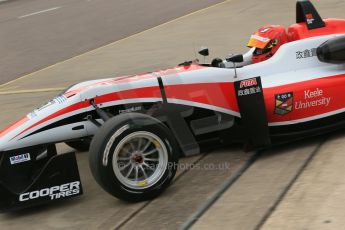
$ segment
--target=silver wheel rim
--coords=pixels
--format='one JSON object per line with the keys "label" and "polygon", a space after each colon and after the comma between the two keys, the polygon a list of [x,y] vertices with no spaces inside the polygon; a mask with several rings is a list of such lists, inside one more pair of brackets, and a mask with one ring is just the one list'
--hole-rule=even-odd
{"label": "silver wheel rim", "polygon": [[118,180],[127,187],[134,189],[144,189],[152,186],[158,182],[162,177],[167,168],[168,160],[168,154],[167,149],[163,141],[159,137],[152,133],[144,131],[137,131],[126,136],[119,142],[114,151],[112,161],[113,170]]}

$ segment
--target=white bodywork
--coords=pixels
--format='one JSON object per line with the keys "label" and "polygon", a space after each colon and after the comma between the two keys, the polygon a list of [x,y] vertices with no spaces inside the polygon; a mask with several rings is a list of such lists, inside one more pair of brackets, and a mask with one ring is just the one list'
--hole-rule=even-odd
{"label": "white bodywork", "polygon": [[[83,82],[74,86],[67,91],[67,93],[77,90],[76,94],[67,98],[63,95],[56,98],[48,104],[36,110],[29,114],[19,123],[0,133],[0,151],[4,151],[14,149],[46,143],[59,142],[71,139],[76,139],[88,136],[92,136],[98,128],[88,120],[84,120],[74,124],[64,125],[35,134],[32,133],[51,124],[68,117],[85,112],[95,110],[91,105],[84,106],[87,100],[100,96],[117,92],[148,87],[160,87],[156,77],[161,75],[164,87],[171,85],[198,84],[203,83],[232,82],[255,77],[261,76],[262,84],[264,89],[314,79],[345,73],[345,66],[324,63],[320,62],[316,56],[302,59],[296,59],[296,52],[313,49],[317,48],[322,43],[337,35],[331,35],[311,38],[292,42],[283,45],[273,57],[266,61],[261,63],[249,65],[237,69],[237,77],[233,68],[214,68],[210,67],[202,68],[190,71],[178,71],[180,67],[167,71],[152,73],[120,79],[114,78]],[[135,97],[128,99],[110,101],[99,105],[99,107],[107,107],[111,105],[116,105],[140,102],[155,102],[162,101],[162,98],[158,97]],[[203,107],[226,113],[240,117],[240,112],[184,100],[170,99],[168,97],[168,102]],[[60,111],[78,104],[81,106],[65,113]],[[84,129],[76,130],[72,130],[72,128],[80,125],[84,125]],[[268,125],[275,125],[273,122]]]}

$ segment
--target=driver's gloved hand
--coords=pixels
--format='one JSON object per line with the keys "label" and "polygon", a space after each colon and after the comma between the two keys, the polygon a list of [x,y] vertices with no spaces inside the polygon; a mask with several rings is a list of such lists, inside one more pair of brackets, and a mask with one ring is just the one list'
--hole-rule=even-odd
{"label": "driver's gloved hand", "polygon": [[221,67],[221,65],[219,64],[223,63],[223,60],[219,58],[216,58],[212,60],[211,65],[213,67]]}

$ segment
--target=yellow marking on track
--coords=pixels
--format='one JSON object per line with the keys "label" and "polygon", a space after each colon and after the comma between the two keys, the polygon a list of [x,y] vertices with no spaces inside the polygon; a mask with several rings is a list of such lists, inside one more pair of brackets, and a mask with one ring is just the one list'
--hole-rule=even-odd
{"label": "yellow marking on track", "polygon": [[66,88],[45,88],[43,89],[35,89],[25,90],[9,91],[0,91],[0,95],[4,95],[19,94],[35,93],[48,92],[55,92],[64,90]]}
{"label": "yellow marking on track", "polygon": [[[56,66],[64,63],[71,60],[79,58],[85,55],[93,53],[103,48],[119,43],[137,36],[160,27],[180,20],[190,16],[207,10],[229,2],[233,0],[226,0],[224,1],[216,4],[190,13],[174,19],[164,23],[158,25],[151,28],[134,34],[116,41],[103,46],[97,48],[78,55],[67,59],[63,61],[58,62],[54,64],[28,74],[15,79],[8,82],[0,85],[0,88],[8,85],[17,81],[34,75],[35,74],[48,70]],[[1,94],[0,95],[3,95],[3,91]]]}

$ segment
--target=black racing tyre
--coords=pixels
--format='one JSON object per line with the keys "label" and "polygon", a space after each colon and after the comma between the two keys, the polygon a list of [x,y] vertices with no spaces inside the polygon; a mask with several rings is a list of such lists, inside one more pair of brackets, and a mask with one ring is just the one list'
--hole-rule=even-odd
{"label": "black racing tyre", "polygon": [[82,152],[87,151],[89,150],[91,142],[92,139],[90,138],[85,138],[83,139],[78,140],[74,141],[71,141],[65,142],[65,144],[77,150]]}
{"label": "black racing tyre", "polygon": [[89,162],[92,173],[95,179],[102,188],[112,195],[122,200],[133,202],[137,202],[152,199],[159,195],[168,187],[176,172],[179,153],[179,148],[174,137],[166,126],[158,120],[147,115],[136,113],[130,113],[126,114],[121,114],[108,120],[99,130],[94,137],[92,141],[89,153]]}

